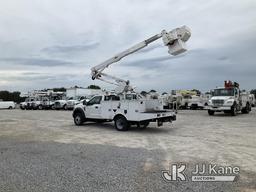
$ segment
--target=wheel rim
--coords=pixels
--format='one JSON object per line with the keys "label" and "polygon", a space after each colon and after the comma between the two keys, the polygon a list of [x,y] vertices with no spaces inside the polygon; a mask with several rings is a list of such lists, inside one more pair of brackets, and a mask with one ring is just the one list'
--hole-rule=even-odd
{"label": "wheel rim", "polygon": [[76,124],[80,124],[81,123],[81,119],[80,116],[76,116],[75,119]]}
{"label": "wheel rim", "polygon": [[123,123],[122,119],[119,119],[116,121],[116,125],[118,129],[123,129],[124,125],[124,121]]}

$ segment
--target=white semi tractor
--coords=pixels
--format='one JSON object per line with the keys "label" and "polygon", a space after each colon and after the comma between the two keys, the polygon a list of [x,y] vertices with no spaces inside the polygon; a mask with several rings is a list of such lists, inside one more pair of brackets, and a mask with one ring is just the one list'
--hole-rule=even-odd
{"label": "white semi tractor", "polygon": [[238,112],[242,111],[240,112],[247,114],[251,111],[251,107],[249,95],[248,93],[243,93],[239,88],[239,84],[235,82],[229,81],[225,81],[224,86],[225,87],[220,87],[213,90],[212,93],[212,97],[209,101],[208,114],[213,116],[215,112],[220,112],[229,113],[233,116],[235,116]]}
{"label": "white semi tractor", "polygon": [[115,128],[119,131],[125,131],[129,129],[130,125],[136,124],[139,127],[146,127],[151,122],[156,122],[159,127],[165,122],[170,122],[176,119],[176,113],[172,110],[163,110],[163,106],[160,100],[156,99],[147,99],[142,97],[134,91],[134,87],[131,86],[129,81],[125,80],[103,73],[103,70],[110,66],[110,65],[119,61],[126,56],[138,51],[142,49],[151,43],[161,38],[166,46],[169,48],[169,53],[172,55],[177,55],[186,51],[185,42],[190,38],[191,34],[190,30],[186,26],[180,27],[168,32],[164,30],[159,34],[153,36],[120,53],[100,64],[91,69],[92,80],[97,79],[116,85],[115,94],[108,94],[96,95],[89,101],[75,106],[73,113],[74,123],[77,125],[82,125],[86,120],[95,121],[115,121]]}

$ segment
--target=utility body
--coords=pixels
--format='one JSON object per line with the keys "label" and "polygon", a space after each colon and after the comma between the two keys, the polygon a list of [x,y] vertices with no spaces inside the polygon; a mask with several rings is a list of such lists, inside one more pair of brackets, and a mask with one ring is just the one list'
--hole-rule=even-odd
{"label": "utility body", "polygon": [[155,100],[141,99],[136,98],[132,99],[123,99],[116,95],[98,95],[93,97],[90,101],[86,102],[86,101],[82,104],[77,105],[73,113],[74,121],[76,125],[80,125],[87,121],[94,121],[98,122],[115,121],[115,128],[120,131],[128,130],[131,125],[137,125],[138,127],[145,128],[149,125],[150,122],[157,122],[157,126],[161,126],[165,122],[171,122],[176,120],[176,112],[169,110],[164,110],[160,100],[156,99]]}

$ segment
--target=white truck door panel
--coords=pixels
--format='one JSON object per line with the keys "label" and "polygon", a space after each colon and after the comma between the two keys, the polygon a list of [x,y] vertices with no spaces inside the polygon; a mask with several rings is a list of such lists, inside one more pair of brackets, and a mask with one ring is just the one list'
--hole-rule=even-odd
{"label": "white truck door panel", "polygon": [[96,96],[92,98],[87,104],[85,109],[86,111],[86,117],[89,118],[101,119],[102,118],[101,109],[102,105],[101,107],[102,96]]}
{"label": "white truck door panel", "polygon": [[86,109],[87,118],[97,118],[95,119],[101,118],[101,105],[99,104],[93,104],[95,105],[87,106]]}

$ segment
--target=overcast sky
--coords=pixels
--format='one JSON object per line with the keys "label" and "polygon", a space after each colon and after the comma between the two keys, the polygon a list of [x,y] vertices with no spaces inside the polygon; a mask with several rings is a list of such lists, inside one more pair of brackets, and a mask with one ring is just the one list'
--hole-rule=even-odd
{"label": "overcast sky", "polygon": [[191,39],[187,42],[188,52],[176,57],[168,55],[167,50],[163,45],[161,40],[157,41],[138,53],[131,55],[120,62],[111,66],[107,71],[111,75],[130,80],[132,85],[136,86],[139,90],[146,90],[155,89],[161,91],[168,91],[174,89],[189,89],[196,88],[205,91],[215,87],[223,85],[223,81],[227,79],[238,81],[242,88],[249,89],[256,87],[256,0],[213,0],[209,1],[201,0],[188,1],[184,0],[113,0],[109,1],[103,0],[14,0],[0,1],[0,89],[28,91],[28,90],[57,87],[84,86],[91,84],[98,84],[104,87],[110,88],[108,84],[97,81],[92,81],[90,75],[90,68],[141,41],[160,32],[164,29],[169,30],[186,24],[192,31]]}

